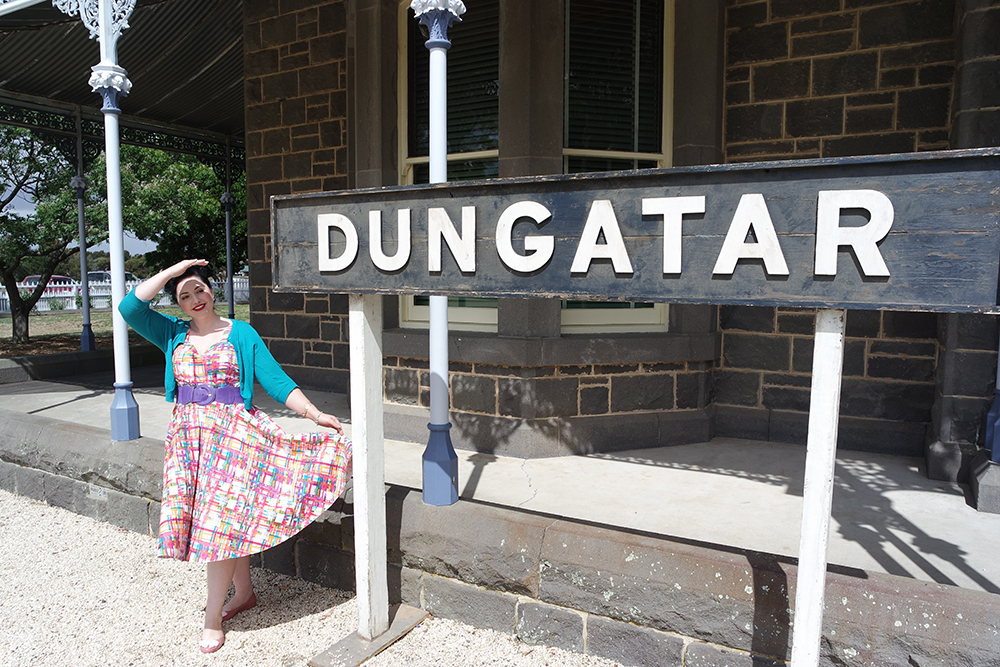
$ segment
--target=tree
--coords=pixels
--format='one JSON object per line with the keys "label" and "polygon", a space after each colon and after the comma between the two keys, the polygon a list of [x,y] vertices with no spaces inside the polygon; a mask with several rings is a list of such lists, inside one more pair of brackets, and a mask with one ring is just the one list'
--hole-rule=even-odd
{"label": "tree", "polygon": [[[185,257],[205,258],[221,278],[226,267],[225,216],[220,199],[226,189],[211,167],[190,156],[167,153],[159,150],[132,146],[122,146],[123,215],[126,225],[138,238],[155,242],[158,246],[145,254],[146,263],[154,272],[168,267]],[[241,176],[233,185],[231,191],[236,200],[232,207],[232,246],[234,267],[243,267],[247,258],[245,178]]]}
{"label": "tree", "polygon": [[[78,218],[75,191],[67,185],[76,171],[44,137],[23,129],[0,125],[0,276],[0,280],[6,289],[12,316],[12,338],[14,342],[29,342],[28,316],[44,291],[56,266],[78,252]],[[26,262],[39,272],[41,278],[31,293],[21,294],[17,287],[18,278],[24,278]],[[36,203],[35,211],[28,215],[21,215],[11,210],[11,203],[19,196],[27,196]],[[99,227],[88,225],[88,243],[98,243],[104,239]]]}

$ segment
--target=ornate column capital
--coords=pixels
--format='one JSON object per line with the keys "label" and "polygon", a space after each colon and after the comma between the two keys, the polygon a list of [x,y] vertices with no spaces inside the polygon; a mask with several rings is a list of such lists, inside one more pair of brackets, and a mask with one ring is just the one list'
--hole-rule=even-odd
{"label": "ornate column capital", "polygon": [[93,91],[101,94],[104,100],[103,113],[120,113],[118,102],[119,98],[127,95],[132,86],[125,69],[111,64],[101,63],[92,68],[93,73],[89,81]]}
{"label": "ornate column capital", "polygon": [[450,48],[451,44],[447,37],[447,29],[456,21],[461,21],[461,16],[466,10],[464,3],[459,0],[412,0],[410,6],[413,10],[421,25],[426,26],[429,34],[425,45],[428,49],[437,48]]}

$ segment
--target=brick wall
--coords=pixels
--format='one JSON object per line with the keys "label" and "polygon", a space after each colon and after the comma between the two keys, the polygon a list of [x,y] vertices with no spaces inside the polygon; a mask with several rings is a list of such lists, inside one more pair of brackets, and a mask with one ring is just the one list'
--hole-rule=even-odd
{"label": "brick wall", "polygon": [[[727,0],[726,29],[726,99],[724,149],[729,162],[910,152],[948,148],[955,67],[955,0],[912,0],[907,2],[876,0]],[[926,427],[931,421],[939,350],[936,314],[854,311],[848,313],[841,412],[840,446],[922,456]],[[716,426],[719,434],[794,442],[805,442],[811,369],[814,310],[737,307],[719,309],[719,328],[723,336],[723,354],[716,372],[714,400],[720,411]]]}
{"label": "brick wall", "polygon": [[728,161],[825,157],[906,152],[949,148],[950,108],[955,67],[955,0],[913,0],[908,2],[869,0],[728,0],[726,26],[726,112],[725,153]]}
{"label": "brick wall", "polygon": [[[325,0],[247,0],[244,4],[244,30],[249,259],[251,266],[251,321],[277,359],[296,380],[307,382],[321,372],[328,376],[319,383],[345,390],[349,348],[346,341],[346,297],[275,293],[271,289],[270,196],[341,189],[347,187],[347,83],[345,2]],[[330,368],[344,370],[330,377]]]}

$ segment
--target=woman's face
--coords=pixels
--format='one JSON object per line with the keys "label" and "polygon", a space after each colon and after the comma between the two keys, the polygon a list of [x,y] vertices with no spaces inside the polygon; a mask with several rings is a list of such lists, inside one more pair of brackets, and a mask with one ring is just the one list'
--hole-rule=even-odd
{"label": "woman's face", "polygon": [[198,276],[188,276],[179,282],[176,293],[178,305],[187,316],[194,318],[213,312],[214,302],[214,296],[208,286]]}

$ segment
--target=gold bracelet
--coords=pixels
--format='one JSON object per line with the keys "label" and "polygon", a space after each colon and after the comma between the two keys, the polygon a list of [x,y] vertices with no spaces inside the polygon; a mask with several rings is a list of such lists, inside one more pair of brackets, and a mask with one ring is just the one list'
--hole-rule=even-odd
{"label": "gold bracelet", "polygon": [[309,408],[314,407],[312,403],[310,401],[305,408],[302,413],[303,418],[308,418],[307,415]]}

